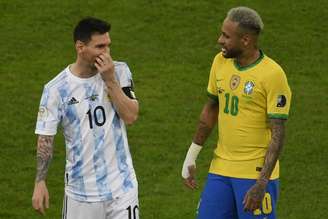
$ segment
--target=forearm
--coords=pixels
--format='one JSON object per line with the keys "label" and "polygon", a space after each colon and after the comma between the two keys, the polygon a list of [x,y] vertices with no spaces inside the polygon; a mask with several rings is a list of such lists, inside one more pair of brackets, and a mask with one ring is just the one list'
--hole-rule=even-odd
{"label": "forearm", "polygon": [[267,184],[275,167],[280,154],[283,148],[284,132],[285,134],[284,120],[276,119],[272,119],[271,122],[271,140],[266,153],[263,167],[260,174],[258,181],[258,183],[265,185]]}
{"label": "forearm", "polygon": [[211,100],[209,100],[207,104],[204,107],[200,116],[200,119],[197,128],[196,132],[193,138],[193,142],[199,145],[203,145],[209,136],[212,130],[216,124],[217,123],[218,115],[218,111],[219,107],[218,103],[215,102]]}
{"label": "forearm", "polygon": [[47,175],[48,169],[53,156],[53,146],[54,136],[50,136],[40,135],[38,136],[37,149],[37,167],[36,180],[34,181],[39,182],[45,180]]}
{"label": "forearm", "polygon": [[217,122],[218,111],[219,107],[218,103],[210,99],[209,99],[203,108],[198,126],[192,142],[189,148],[183,165],[182,172],[182,177],[186,180],[185,184],[190,188],[194,189],[196,185],[194,181],[194,170],[196,166],[196,161],[197,157],[201,150],[203,145],[210,134],[213,128]]}
{"label": "forearm", "polygon": [[131,124],[137,120],[139,110],[139,106],[137,101],[133,99],[131,99],[127,96],[124,93],[116,80],[114,79],[115,80],[110,80],[106,81],[106,87],[107,85],[109,95],[119,115],[123,120],[126,124]]}

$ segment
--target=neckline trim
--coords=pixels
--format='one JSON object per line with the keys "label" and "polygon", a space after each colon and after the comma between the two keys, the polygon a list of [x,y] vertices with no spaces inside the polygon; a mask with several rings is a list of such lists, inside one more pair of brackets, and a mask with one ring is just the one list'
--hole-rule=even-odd
{"label": "neckline trim", "polygon": [[94,79],[98,77],[98,73],[90,77],[86,78],[82,78],[78,76],[73,74],[70,69],[70,66],[72,65],[68,65],[66,69],[66,70],[68,74],[73,80],[81,82],[86,82],[96,80]]}
{"label": "neckline trim", "polygon": [[237,62],[235,58],[233,62],[234,64],[234,65],[237,69],[237,70],[241,71],[245,71],[255,66],[260,63],[263,59],[264,58],[264,54],[262,50],[259,50],[260,54],[259,58],[254,62],[250,64],[245,66],[240,66]]}

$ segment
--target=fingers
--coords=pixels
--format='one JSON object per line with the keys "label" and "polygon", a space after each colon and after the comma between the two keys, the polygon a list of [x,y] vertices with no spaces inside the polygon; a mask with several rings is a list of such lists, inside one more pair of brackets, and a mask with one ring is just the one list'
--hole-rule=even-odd
{"label": "fingers", "polygon": [[247,194],[246,194],[243,201],[244,209],[244,211],[249,211],[251,212],[259,208],[260,208],[260,206],[261,202],[252,198]]}
{"label": "fingers", "polygon": [[96,62],[94,64],[99,71],[101,67],[100,64],[97,63],[97,59]]}
{"label": "fingers", "polygon": [[194,190],[198,188],[198,186],[195,180],[196,179],[192,179],[188,178],[189,179],[184,179],[184,182],[185,186],[186,186],[191,189]]}
{"label": "fingers", "polygon": [[47,192],[45,195],[45,208],[47,208],[48,210],[49,206],[49,195]]}
{"label": "fingers", "polygon": [[111,57],[108,53],[103,53],[101,54],[95,58],[95,60],[94,64],[98,71],[102,73],[106,73],[107,76],[104,79],[106,80],[108,77],[112,79],[113,78],[114,68],[114,63]]}
{"label": "fingers", "polygon": [[35,210],[39,213],[43,215],[45,214],[45,208],[49,208],[49,194],[45,185],[44,182],[38,182],[40,183],[36,183],[33,194],[32,201],[32,205]]}
{"label": "fingers", "polygon": [[43,197],[39,197],[41,198],[33,198],[32,203],[34,209],[39,213],[43,215],[45,214],[45,212],[43,202]]}
{"label": "fingers", "polygon": [[184,178],[184,182],[185,186],[186,186],[191,189],[194,190],[198,188],[198,186],[195,179],[196,171],[196,169],[194,165],[190,165],[192,166],[188,166],[189,177],[185,179]]}
{"label": "fingers", "polygon": [[108,54],[110,53],[103,53],[99,55],[96,59],[96,60],[99,64],[103,63],[104,64],[108,63],[112,63],[112,59],[110,55]]}

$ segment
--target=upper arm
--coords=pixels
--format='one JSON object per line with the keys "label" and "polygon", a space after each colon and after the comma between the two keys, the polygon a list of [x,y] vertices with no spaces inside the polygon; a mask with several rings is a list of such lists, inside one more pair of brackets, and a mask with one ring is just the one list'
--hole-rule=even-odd
{"label": "upper arm", "polygon": [[49,89],[48,87],[45,87],[43,91],[40,103],[37,119],[35,134],[46,135],[55,135],[57,131],[57,127],[61,119],[61,114],[60,99],[53,89]]}
{"label": "upper arm", "polygon": [[134,89],[134,85],[131,71],[127,64],[123,62],[117,62],[117,76],[119,79],[119,83],[125,95],[129,97],[130,99],[137,100]]}
{"label": "upper arm", "polygon": [[272,118],[268,120],[270,121],[271,133],[272,143],[275,143],[271,145],[277,145],[281,147],[282,147],[282,143],[284,139],[285,133],[285,122],[288,120],[284,119],[280,119]]}
{"label": "upper arm", "polygon": [[211,126],[215,123],[217,122],[219,109],[219,102],[214,100],[213,99],[209,97],[208,100],[203,108],[201,115],[201,120],[206,121]]}
{"label": "upper arm", "polygon": [[217,111],[218,113],[219,106],[219,102],[217,100],[210,97],[209,97],[206,104],[207,108],[212,111]]}
{"label": "upper arm", "polygon": [[217,66],[217,57],[219,56],[216,56],[213,62],[211,67],[209,79],[207,89],[208,96],[214,100],[218,101],[217,86],[216,76]]}
{"label": "upper arm", "polygon": [[267,99],[267,113],[269,118],[272,119],[287,119],[288,117],[291,101],[291,91],[288,84],[287,79],[281,68],[280,71],[278,71],[271,75],[271,77],[267,79],[266,83]]}
{"label": "upper arm", "polygon": [[269,120],[271,127],[275,127],[284,126],[286,121],[288,120],[286,119],[280,119],[274,118],[270,118]]}

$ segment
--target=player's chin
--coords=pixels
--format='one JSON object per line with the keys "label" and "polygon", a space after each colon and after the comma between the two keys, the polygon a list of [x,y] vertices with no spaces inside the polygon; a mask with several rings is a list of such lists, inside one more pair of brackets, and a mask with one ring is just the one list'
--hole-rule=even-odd
{"label": "player's chin", "polygon": [[224,58],[232,58],[232,57],[228,50],[224,48],[222,48],[221,51]]}
{"label": "player's chin", "polygon": [[234,56],[226,50],[222,50],[222,54],[224,58],[234,58]]}

